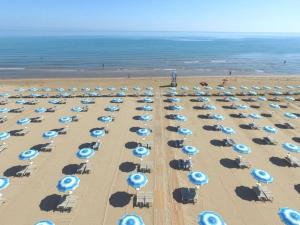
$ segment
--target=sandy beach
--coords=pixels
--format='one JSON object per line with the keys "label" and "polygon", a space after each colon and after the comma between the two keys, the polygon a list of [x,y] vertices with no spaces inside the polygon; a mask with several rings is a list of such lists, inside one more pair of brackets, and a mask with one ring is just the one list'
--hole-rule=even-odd
{"label": "sandy beach", "polygon": [[[123,215],[134,213],[142,217],[146,225],[196,225],[199,213],[205,210],[211,210],[220,214],[228,225],[265,225],[282,224],[278,215],[278,209],[286,206],[300,211],[300,175],[299,168],[289,167],[283,158],[288,154],[281,145],[287,142],[300,146],[300,120],[296,119],[292,121],[296,129],[284,129],[279,125],[287,121],[283,114],[287,112],[299,114],[299,100],[288,103],[284,96],[279,96],[280,102],[274,102],[284,107],[272,112],[272,117],[265,117],[254,122],[262,127],[267,125],[278,128],[278,133],[271,135],[278,141],[277,145],[260,144],[258,139],[268,135],[262,130],[251,130],[243,128],[243,124],[251,122],[250,118],[236,118],[230,114],[240,113],[236,110],[227,108],[233,103],[220,101],[224,96],[210,96],[210,104],[216,105],[216,110],[212,111],[197,109],[204,103],[191,101],[194,86],[201,87],[198,82],[207,82],[212,88],[222,83],[222,77],[179,77],[178,82],[178,93],[181,86],[188,86],[187,96],[179,96],[183,109],[179,111],[171,111],[166,108],[172,104],[165,101],[170,79],[157,77],[153,78],[125,78],[55,79],[26,79],[2,80],[0,88],[0,93],[6,92],[13,96],[17,87],[55,88],[60,87],[66,89],[73,87],[80,89],[86,87],[93,89],[97,86],[103,87],[102,94],[109,94],[107,87],[112,86],[116,88],[116,94],[123,85],[128,87],[127,94],[133,94],[132,87],[139,86],[144,91],[146,87],[153,87],[153,111],[147,112],[136,109],[147,104],[138,102],[144,97],[125,96],[123,103],[118,104],[121,110],[113,113],[105,111],[113,97],[95,97],[95,104],[90,104],[88,112],[75,113],[71,111],[71,107],[81,105],[81,97],[66,98],[66,104],[58,105],[55,113],[43,113],[44,119],[43,123],[31,123],[27,125],[30,133],[24,136],[12,136],[4,142],[9,147],[0,153],[0,170],[2,175],[10,178],[10,185],[1,192],[6,199],[5,203],[0,206],[1,225],[30,225],[41,219],[51,219],[58,225],[114,225]],[[78,196],[77,204],[70,213],[52,212],[62,194],[56,188],[58,180],[73,173],[74,169],[82,161],[75,156],[78,149],[95,140],[89,133],[92,128],[106,127],[98,118],[112,114],[116,120],[106,126],[110,132],[101,139],[101,147],[89,161],[92,168],[91,174],[79,175],[80,185],[72,194]],[[216,124],[215,120],[200,118],[207,113],[221,114],[226,118],[219,123],[236,131],[232,137],[236,143],[248,145],[253,152],[245,156],[253,168],[267,170],[275,180],[267,185],[274,195],[273,202],[259,202],[251,188],[256,185],[256,181],[250,174],[251,169],[241,169],[234,166],[233,160],[239,155],[229,147],[220,146],[220,141],[226,137],[222,132],[209,129]],[[134,118],[143,114],[150,114],[154,118],[146,125],[153,131],[145,141],[153,144],[151,152],[143,161],[153,163],[154,167],[151,173],[146,173],[149,182],[141,190],[153,192],[153,206],[149,208],[133,207],[132,195],[137,191],[126,183],[128,175],[134,172],[135,165],[141,161],[132,154],[132,149],[137,146],[136,142],[144,141],[136,133],[137,128],[144,127],[144,123]],[[208,176],[209,182],[198,190],[198,202],[194,204],[183,204],[178,201],[178,191],[183,187],[195,187],[187,178],[188,172],[174,168],[174,160],[188,158],[180,149],[172,147],[171,140],[183,139],[173,128],[180,125],[191,130],[193,134],[186,139],[185,143],[196,147],[201,151],[192,158],[193,171],[201,171]],[[49,142],[41,137],[44,131],[61,128],[65,126],[58,121],[61,116],[72,116],[77,114],[80,121],[69,124],[69,129],[67,135],[60,135],[54,139],[55,147],[52,152],[41,152],[33,161],[37,168],[29,177],[14,177],[20,166],[29,164],[18,159],[20,152],[29,149],[34,149],[37,145]],[[225,87],[232,86],[275,86],[300,85],[300,77],[229,77]],[[23,128],[16,124],[17,119],[40,116],[34,110],[39,107],[50,107],[49,98],[38,98],[39,103],[35,105],[24,105],[25,109],[23,113],[6,113],[8,121],[0,125],[0,132],[9,132]],[[259,114],[270,112],[269,101],[261,103],[261,108],[250,107],[259,103],[242,101],[250,96],[237,96],[242,100],[238,103],[250,106],[244,113],[255,113]],[[174,113],[182,114],[187,117],[187,121],[183,122],[167,119],[166,115]],[[14,102],[18,99],[8,98],[8,103],[2,107],[13,108],[22,107]],[[215,88],[211,93],[218,93]],[[266,95],[267,99],[275,96]],[[299,95],[292,95],[296,100]],[[299,158],[299,154],[292,154]]]}

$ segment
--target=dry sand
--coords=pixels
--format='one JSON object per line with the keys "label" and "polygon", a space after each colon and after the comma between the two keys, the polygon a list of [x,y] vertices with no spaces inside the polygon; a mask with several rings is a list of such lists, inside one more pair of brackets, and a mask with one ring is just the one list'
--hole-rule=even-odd
{"label": "dry sand", "polygon": [[[281,143],[288,142],[296,144],[299,139],[300,121],[292,121],[298,127],[294,130],[280,129],[274,136],[279,142],[278,146],[261,145],[254,143],[251,139],[266,136],[265,132],[242,129],[238,126],[251,120],[233,118],[229,115],[237,111],[221,107],[230,103],[216,101],[219,97],[211,97],[211,103],[217,106],[215,113],[221,113],[226,117],[222,124],[233,128],[238,132],[233,137],[236,142],[250,146],[253,152],[246,157],[254,167],[266,170],[274,177],[274,183],[267,185],[274,195],[275,201],[266,203],[255,201],[255,197],[250,189],[257,182],[251,177],[249,169],[229,168],[237,154],[227,147],[220,147],[213,145],[225,136],[219,132],[205,130],[202,126],[215,124],[215,121],[197,118],[208,111],[192,109],[200,103],[190,101],[193,97],[181,97],[184,110],[177,112],[188,117],[187,122],[178,122],[166,119],[165,114],[174,113],[163,108],[169,104],[163,101],[167,87],[158,87],[169,84],[168,78],[110,79],[102,79],[75,79],[61,80],[57,79],[39,80],[6,80],[1,83],[0,92],[15,90],[16,86],[31,87],[79,87],[114,86],[118,88],[125,85],[131,88],[136,85],[141,87],[154,86],[153,121],[149,123],[154,133],[146,140],[154,143],[152,152],[144,161],[154,161],[154,172],[147,174],[149,181],[142,191],[154,191],[154,205],[150,208],[133,208],[129,195],[135,193],[134,189],[128,186],[126,181],[132,164],[140,162],[132,154],[132,142],[143,140],[130,130],[134,127],[142,127],[143,123],[132,118],[145,112],[135,110],[145,104],[136,102],[141,97],[125,97],[120,111],[115,113],[116,121],[108,125],[110,133],[102,138],[102,147],[90,161],[92,165],[92,173],[88,175],[80,175],[80,185],[73,193],[79,197],[77,205],[71,213],[51,212],[60,194],[56,188],[57,181],[70,171],[71,166],[81,161],[74,156],[80,145],[94,140],[89,134],[89,129],[104,126],[96,119],[100,116],[111,115],[103,109],[110,104],[111,97],[96,98],[96,104],[90,106],[90,110],[85,113],[79,113],[80,121],[69,125],[69,131],[67,135],[57,137],[54,142],[57,147],[50,153],[42,153],[33,160],[38,169],[29,177],[20,178],[12,177],[16,166],[27,164],[18,159],[19,153],[36,145],[47,142],[42,137],[42,132],[64,126],[58,122],[58,117],[66,115],[76,115],[69,110],[75,105],[80,105],[80,98],[67,99],[67,105],[59,105],[56,113],[44,113],[45,122],[27,125],[31,133],[23,137],[11,137],[6,142],[10,148],[0,153],[0,170],[2,174],[8,176],[11,182],[10,186],[2,192],[8,202],[0,207],[0,215],[1,225],[30,225],[41,219],[51,219],[58,225],[115,225],[120,217],[128,213],[135,213],[141,216],[147,225],[197,225],[197,215],[204,210],[212,210],[221,214],[228,225],[266,225],[281,224],[277,212],[280,207],[300,208],[300,177],[299,168],[286,167],[282,160],[286,153],[281,147]],[[194,134],[187,139],[188,143],[200,149],[199,154],[193,157],[193,169],[202,171],[208,175],[209,183],[199,189],[199,201],[195,205],[178,203],[173,197],[174,190],[183,187],[192,187],[187,177],[188,172],[174,169],[168,164],[173,160],[186,157],[180,150],[169,146],[168,141],[180,138],[177,133],[167,130],[166,127],[181,125],[192,130]],[[275,78],[240,78],[229,78],[228,85],[258,85],[300,85],[300,78]],[[47,99],[39,99],[39,106],[25,106],[26,110],[20,114],[7,113],[8,121],[0,125],[0,131],[10,131],[20,128],[16,123],[17,119],[36,116],[34,109],[40,106],[50,106]],[[283,111],[299,113],[299,102],[292,102],[287,109],[281,109],[274,113],[273,118],[264,118],[256,122],[262,126],[285,122]],[[213,86],[220,83],[221,78],[179,78],[179,86],[184,85],[189,87],[198,86],[200,81],[205,81]],[[269,111],[268,102],[260,109],[252,108],[246,111],[259,113]],[[15,99],[9,99],[9,104],[5,106],[11,108],[20,106],[15,104]],[[280,104],[286,104],[283,100]]]}

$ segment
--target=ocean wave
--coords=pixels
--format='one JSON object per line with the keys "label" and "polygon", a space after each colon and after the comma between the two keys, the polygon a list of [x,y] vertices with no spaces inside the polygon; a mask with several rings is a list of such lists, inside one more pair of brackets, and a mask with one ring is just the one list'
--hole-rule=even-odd
{"label": "ocean wave", "polygon": [[25,68],[17,67],[0,67],[0,70],[25,70]]}
{"label": "ocean wave", "polygon": [[212,60],[209,62],[217,64],[218,63],[226,63],[226,60]]}
{"label": "ocean wave", "polygon": [[200,62],[196,60],[194,61],[184,61],[184,64],[198,64]]}

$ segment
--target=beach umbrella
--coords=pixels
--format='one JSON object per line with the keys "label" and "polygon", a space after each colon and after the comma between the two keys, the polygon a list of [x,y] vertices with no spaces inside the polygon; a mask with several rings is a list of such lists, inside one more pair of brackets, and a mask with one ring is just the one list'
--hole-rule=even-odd
{"label": "beach umbrella", "polygon": [[174,98],[167,98],[167,101],[172,103],[176,103],[181,102],[181,99],[179,98],[172,97]]}
{"label": "beach umbrella", "polygon": [[231,102],[236,102],[240,100],[239,98],[231,96],[232,97],[230,97],[227,99]]}
{"label": "beach umbrella", "polygon": [[8,132],[0,132],[0,141],[3,141],[9,138],[10,137],[10,133]]}
{"label": "beach umbrella", "polygon": [[300,147],[296,145],[289,143],[285,143],[281,145],[283,146],[282,147],[286,150],[290,152],[299,153],[300,153]]}
{"label": "beach umbrella", "polygon": [[59,104],[60,100],[58,99],[52,99],[48,101],[48,103],[53,104]]}
{"label": "beach umbrella", "polygon": [[256,96],[257,94],[257,92],[255,91],[249,91],[248,94],[252,96]]}
{"label": "beach umbrella", "polygon": [[251,88],[254,90],[260,90],[261,88],[257,86],[252,86]]}
{"label": "beach umbrella", "polygon": [[267,101],[267,98],[262,96],[260,96],[259,95],[258,100],[264,102],[262,101]]}
{"label": "beach umbrella", "polygon": [[53,221],[49,220],[41,220],[37,222],[33,225],[55,225],[55,223]]}
{"label": "beach umbrella", "polygon": [[139,189],[143,187],[147,184],[148,180],[147,176],[142,173],[134,173],[130,175],[129,175],[127,179],[127,181],[129,185],[137,190],[141,190]]}
{"label": "beach umbrella", "polygon": [[41,94],[36,93],[32,93],[29,95],[33,98],[37,98],[41,96]]}
{"label": "beach umbrella", "polygon": [[145,128],[141,128],[136,131],[136,132],[139,136],[144,137],[149,136],[151,132],[149,129]]}
{"label": "beach umbrella", "polygon": [[218,213],[211,211],[204,211],[200,213],[198,217],[198,224],[201,225],[226,225],[225,221],[223,219]]}
{"label": "beach umbrella", "polygon": [[24,88],[18,87],[20,88],[16,88],[15,91],[18,92],[24,92],[26,90]]}
{"label": "beach umbrella", "polygon": [[140,116],[139,115],[139,119],[146,122],[147,121],[151,121],[152,120],[152,116],[147,114],[145,114]]}
{"label": "beach umbrella", "polygon": [[274,109],[280,109],[280,106],[279,105],[274,103],[270,103],[269,106]]}
{"label": "beach umbrella", "polygon": [[83,148],[79,150],[78,150],[76,154],[76,157],[80,159],[86,159],[86,160],[92,157],[95,153],[95,151],[93,149],[89,148]]}
{"label": "beach umbrella", "polygon": [[146,105],[141,108],[145,111],[152,111],[153,109],[151,105]]}
{"label": "beach umbrella", "polygon": [[170,107],[169,105],[169,109],[179,111],[177,110],[181,110],[184,108],[182,106],[178,105],[171,105]]}
{"label": "beach umbrella", "polygon": [[123,103],[123,99],[121,98],[113,98],[111,101],[111,103]]}
{"label": "beach umbrella", "polygon": [[102,116],[98,118],[98,120],[104,123],[109,123],[113,121],[113,118],[110,116]]}
{"label": "beach umbrella", "polygon": [[19,154],[19,159],[25,161],[25,160],[29,160],[30,162],[31,163],[32,163],[31,160],[35,158],[39,155],[39,152],[38,151],[33,149],[29,149],[29,150],[24,151]]}
{"label": "beach umbrella", "polygon": [[127,86],[123,86],[119,89],[123,91],[128,91],[128,87]]}
{"label": "beach umbrella", "polygon": [[206,108],[209,110],[216,110],[216,106],[212,105],[206,105]]}
{"label": "beach umbrella", "polygon": [[193,171],[195,172],[190,172],[188,175],[189,181],[194,184],[195,184],[198,189],[200,185],[201,186],[202,186],[208,183],[209,180],[208,179],[207,175],[206,175],[203,173],[199,171]]}
{"label": "beach umbrella", "polygon": [[187,117],[183,115],[177,114],[175,116],[174,114],[174,119],[178,121],[187,121]]}
{"label": "beach umbrella", "polygon": [[[9,178],[2,176],[0,176],[0,191],[1,191],[8,187],[10,183],[10,182]],[[1,192],[0,195],[1,197]]]}
{"label": "beach umbrella", "polygon": [[115,105],[112,105],[105,108],[106,111],[114,112],[119,110],[119,107]]}
{"label": "beach umbrella", "polygon": [[49,131],[47,131],[42,134],[43,138],[48,139],[52,140],[50,141],[53,142],[53,138],[57,137],[58,136],[58,132],[51,130]]}
{"label": "beach umbrella", "polygon": [[63,124],[67,124],[73,121],[72,117],[68,116],[63,116],[59,118],[59,122]]}
{"label": "beach umbrella", "polygon": [[42,91],[47,92],[51,92],[53,90],[51,88],[47,87],[43,88],[42,87]]}
{"label": "beach umbrella", "polygon": [[137,91],[141,91],[141,88],[137,86],[133,87],[133,90],[139,92]]}
{"label": "beach umbrella", "polygon": [[74,106],[76,107],[72,107],[71,110],[71,111],[76,112],[82,112],[83,110],[83,108],[79,106]]}
{"label": "beach umbrella", "polygon": [[229,127],[222,127],[222,130],[221,130],[224,134],[229,135],[231,135],[236,133],[235,130]]}
{"label": "beach umbrella", "polygon": [[207,97],[200,97],[195,100],[198,102],[208,102],[211,100]]}
{"label": "beach umbrella", "polygon": [[248,90],[248,87],[244,86],[240,86],[240,89],[243,90]]}
{"label": "beach umbrella", "polygon": [[99,138],[105,136],[105,130],[103,129],[95,129],[94,131],[93,129],[90,133],[91,136],[95,138]]}
{"label": "beach umbrella", "polygon": [[273,95],[277,95],[278,96],[283,94],[283,93],[279,91],[275,91],[274,90]]}
{"label": "beach umbrella", "polygon": [[145,224],[141,217],[136,215],[137,214],[129,214],[124,216],[119,220],[118,225],[145,225]]}
{"label": "beach umbrella", "polygon": [[90,98],[85,98],[81,100],[81,103],[84,104],[89,104],[94,103],[94,100]]}
{"label": "beach umbrella", "polygon": [[241,105],[237,105],[238,109],[244,110],[249,109],[249,106],[240,104]]}
{"label": "beach umbrella", "polygon": [[153,92],[149,91],[145,91],[144,94],[146,96],[150,96],[148,97],[154,96]]}
{"label": "beach umbrella", "polygon": [[278,214],[282,222],[286,225],[300,225],[300,212],[290,208],[284,207],[282,208],[280,208]]}
{"label": "beach umbrella", "polygon": [[17,119],[17,124],[20,125],[25,126],[23,125],[28,125],[31,121],[31,119],[29,118],[22,118],[18,120]]}
{"label": "beach umbrella", "polygon": [[55,89],[57,90],[56,91],[60,92],[64,92],[66,90],[63,88],[59,87]]}
{"label": "beach umbrella", "polygon": [[18,104],[25,104],[27,101],[23,99],[18,99],[18,101],[17,99],[15,103]]}
{"label": "beach umbrella", "polygon": [[263,129],[265,131],[272,134],[276,134],[277,133],[277,129],[271,126],[264,126]]}
{"label": "beach umbrella", "polygon": [[10,109],[1,107],[0,109],[0,113],[6,113],[10,111]]}
{"label": "beach umbrella", "polygon": [[206,93],[202,91],[195,91],[195,95],[198,96],[204,96]]}
{"label": "beach umbrella", "polygon": [[226,96],[233,96],[234,94],[232,92],[228,91],[224,91],[223,94]]}
{"label": "beach umbrella", "polygon": [[243,144],[237,144],[233,145],[233,150],[238,153],[241,154],[247,154],[251,153],[251,149],[247,146]]}
{"label": "beach umbrella", "polygon": [[192,146],[187,146],[189,145],[185,146],[181,149],[183,153],[189,156],[190,159],[192,155],[193,156],[196,155],[199,151],[196,147]]}
{"label": "beach umbrella", "polygon": [[260,119],[263,117],[261,115],[254,113],[252,113],[247,116],[250,117],[252,119]]}
{"label": "beach umbrella", "polygon": [[212,118],[218,121],[223,121],[224,120],[224,116],[220,114],[214,114],[213,113]]}
{"label": "beach umbrella", "polygon": [[148,97],[141,100],[145,103],[153,103],[153,99]]}
{"label": "beach umbrella", "polygon": [[90,97],[97,97],[99,94],[96,92],[89,92],[88,95]]}
{"label": "beach umbrella", "polygon": [[267,183],[272,183],[273,181],[273,177],[267,172],[263,170],[259,169],[253,169],[251,170],[251,174],[258,182]]}
{"label": "beach umbrella", "polygon": [[273,89],[271,87],[267,86],[263,86],[262,89],[267,91]]}
{"label": "beach umbrella", "polygon": [[70,87],[72,88],[67,89],[72,92],[76,92],[78,89],[74,87]]}
{"label": "beach umbrella", "polygon": [[38,107],[40,108],[36,108],[35,111],[35,112],[40,113],[44,113],[48,110],[44,107]]}
{"label": "beach umbrella", "polygon": [[289,119],[296,119],[299,117],[297,116],[296,115],[292,113],[287,112],[283,114],[285,115],[284,116],[288,118]]}
{"label": "beach umbrella", "polygon": [[137,147],[133,149],[133,155],[139,158],[140,158],[141,161],[142,159],[150,154],[150,150],[148,148],[142,147]]}
{"label": "beach umbrella", "polygon": [[222,86],[217,86],[216,89],[220,91],[224,90],[225,88]]}
{"label": "beach umbrella", "polygon": [[179,128],[177,132],[177,133],[181,135],[186,136],[192,135],[192,131],[186,128]]}
{"label": "beach umbrella", "polygon": [[115,87],[111,86],[107,87],[107,90],[111,91],[115,91],[116,90]]}
{"label": "beach umbrella", "polygon": [[77,176],[71,175],[67,176],[66,176],[58,181],[57,186],[56,186],[59,191],[64,193],[68,192],[70,194],[79,186],[80,180]]}
{"label": "beach umbrella", "polygon": [[90,91],[90,88],[86,87],[82,87],[84,88],[81,88],[81,91],[87,92]]}
{"label": "beach umbrella", "polygon": [[280,86],[274,86],[274,89],[280,90],[284,89]]}
{"label": "beach umbrella", "polygon": [[287,96],[284,98],[288,101],[295,101],[295,98],[291,96]]}
{"label": "beach umbrella", "polygon": [[118,92],[116,95],[119,97],[125,97],[126,95],[126,93],[124,92]]}

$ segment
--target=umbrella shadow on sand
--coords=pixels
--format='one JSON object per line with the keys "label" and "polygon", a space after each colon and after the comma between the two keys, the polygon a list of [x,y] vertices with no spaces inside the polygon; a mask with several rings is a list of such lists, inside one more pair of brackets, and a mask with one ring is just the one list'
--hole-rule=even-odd
{"label": "umbrella shadow on sand", "polygon": [[129,204],[133,195],[123,191],[122,192],[118,191],[120,192],[116,192],[110,196],[109,201],[110,205],[114,207],[124,207]]}
{"label": "umbrella shadow on sand", "polygon": [[13,166],[4,171],[3,175],[7,177],[16,177],[18,172],[24,169],[25,169],[26,166],[22,165],[16,165],[18,166]]}
{"label": "umbrella shadow on sand", "polygon": [[137,164],[130,162],[124,162],[119,165],[119,169],[120,171],[128,173],[134,171],[136,168]]}
{"label": "umbrella shadow on sand", "polygon": [[131,142],[128,142],[125,144],[125,148],[129,149],[133,149],[139,146],[139,143],[138,142],[130,141]]}
{"label": "umbrella shadow on sand", "polygon": [[300,137],[293,137],[292,140],[296,142],[300,143]]}
{"label": "umbrella shadow on sand", "polygon": [[165,128],[169,131],[173,132],[177,132],[178,130],[178,125],[177,127],[175,126],[168,126]]}
{"label": "umbrella shadow on sand", "polygon": [[215,127],[211,125],[204,125],[203,128],[204,130],[209,131],[216,131]]}
{"label": "umbrella shadow on sand", "polygon": [[296,184],[295,186],[294,184],[294,188],[300,195],[300,184]]}
{"label": "umbrella shadow on sand", "polygon": [[15,129],[17,130],[12,130],[8,132],[11,136],[18,136],[18,133],[24,130],[22,129]]}
{"label": "umbrella shadow on sand", "polygon": [[285,159],[273,156],[269,158],[269,161],[273,164],[280,167],[288,167],[289,165],[287,161]]}
{"label": "umbrella shadow on sand", "polygon": [[265,143],[264,139],[260,138],[253,138],[252,141],[257,144],[262,145],[266,145],[266,141]]}
{"label": "umbrella shadow on sand", "polygon": [[79,166],[78,164],[68,164],[70,165],[66,165],[62,170],[62,173],[65,175],[72,175],[76,174],[77,170],[78,170]]}
{"label": "umbrella shadow on sand", "polygon": [[60,199],[61,201],[61,196],[57,194],[54,194],[50,195],[41,200],[40,204],[39,205],[40,209],[43,211],[48,211],[46,212],[53,211],[57,208],[57,204],[58,206]]}
{"label": "umbrella shadow on sand", "polygon": [[254,191],[253,192],[252,188],[244,186],[238,186],[237,188],[236,186],[235,192],[237,196],[243,200],[250,201],[254,201],[258,200],[256,195]]}
{"label": "umbrella shadow on sand", "polygon": [[224,143],[223,140],[214,139],[210,141],[210,144],[214,145],[212,146],[220,147],[224,147]]}
{"label": "umbrella shadow on sand", "polygon": [[128,130],[131,132],[135,132],[133,133],[137,132],[138,129],[139,131],[140,127],[132,127]]}
{"label": "umbrella shadow on sand", "polygon": [[224,167],[230,169],[237,169],[239,168],[237,163],[234,159],[226,158],[222,158],[224,159],[220,159],[220,164]]}

